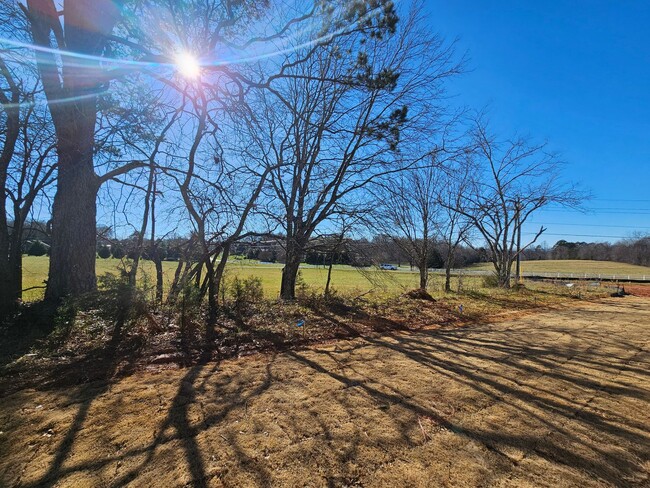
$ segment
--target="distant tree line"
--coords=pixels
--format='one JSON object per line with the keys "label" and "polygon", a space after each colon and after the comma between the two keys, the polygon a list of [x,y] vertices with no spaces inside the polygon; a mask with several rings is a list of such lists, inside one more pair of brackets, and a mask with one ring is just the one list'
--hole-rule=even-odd
{"label": "distant tree line", "polygon": [[604,242],[573,242],[559,239],[552,247],[537,246],[524,252],[524,259],[531,260],[589,260],[612,261],[644,266],[650,266],[650,236],[641,236],[625,239],[614,243]]}

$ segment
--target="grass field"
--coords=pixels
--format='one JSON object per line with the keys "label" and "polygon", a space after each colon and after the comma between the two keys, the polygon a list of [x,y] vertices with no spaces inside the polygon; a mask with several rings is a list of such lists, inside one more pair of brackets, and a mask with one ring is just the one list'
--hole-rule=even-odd
{"label": "grass field", "polygon": [[[331,287],[339,292],[346,294],[361,294],[372,290],[376,294],[399,294],[418,286],[418,273],[404,267],[397,271],[382,271],[375,269],[358,269],[348,266],[338,265],[334,267]],[[598,273],[622,275],[650,275],[650,268],[621,263],[598,261],[562,260],[550,261],[526,261],[522,263],[522,271],[528,272]],[[267,298],[277,297],[279,293],[282,264],[278,263],[261,264],[255,261],[233,259],[228,265],[226,278],[255,276],[260,278]],[[48,257],[25,256],[23,262],[23,289],[42,286],[47,276],[48,264]],[[302,282],[311,289],[321,292],[326,284],[327,268],[304,265],[301,269]],[[97,276],[107,273],[117,274],[121,261],[116,259],[97,259]],[[148,261],[141,261],[143,281],[153,282],[155,275],[153,263]],[[466,289],[476,289],[481,287],[482,277],[465,277],[462,282]],[[169,284],[173,277],[177,262],[163,262],[165,281]],[[41,299],[44,288],[35,288],[24,293],[24,301],[31,301]],[[430,279],[430,289],[434,293],[442,289],[443,277],[438,275],[432,275]],[[484,263],[468,268],[475,270],[493,270],[492,263]],[[458,286],[458,281],[455,277],[451,285],[455,290]]]}
{"label": "grass field", "polygon": [[[417,272],[401,271],[358,270],[350,266],[336,265],[333,270],[331,287],[342,293],[364,293],[372,289],[382,293],[399,293],[416,287],[418,283]],[[226,278],[255,276],[261,279],[266,296],[271,298],[279,295],[282,264],[262,264],[245,260],[232,260],[226,271]],[[47,276],[48,260],[47,256],[39,257],[25,256],[23,263],[23,289],[42,285]],[[301,276],[304,283],[315,290],[323,290],[327,277],[327,268],[315,267],[305,265],[301,269]],[[107,273],[118,273],[120,259],[97,259],[97,276]],[[142,261],[141,266],[145,280],[154,280],[155,274],[153,263],[148,261]],[[163,262],[164,275],[167,283],[171,282],[177,262]],[[40,299],[44,290],[39,288],[25,292],[24,300],[28,301]]]}
{"label": "grass field", "polygon": [[[650,276],[650,267],[647,267],[615,262],[605,261],[583,260],[542,260],[540,261],[522,261],[521,266],[522,272],[574,273],[578,274],[580,273],[597,274],[599,273],[611,275],[645,275]],[[480,270],[493,270],[493,263],[481,263],[470,267],[469,269]]]}

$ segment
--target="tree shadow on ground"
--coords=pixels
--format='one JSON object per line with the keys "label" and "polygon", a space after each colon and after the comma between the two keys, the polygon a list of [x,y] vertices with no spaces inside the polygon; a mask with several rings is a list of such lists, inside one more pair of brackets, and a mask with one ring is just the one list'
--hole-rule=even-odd
{"label": "tree shadow on ground", "polygon": [[24,307],[16,317],[7,320],[5,324],[0,324],[0,368],[4,367],[15,359],[29,352],[35,344],[47,337],[51,334],[56,325],[57,307],[45,302],[38,302]]}
{"label": "tree shadow on ground", "polygon": [[[108,391],[108,381],[82,402],[63,439],[58,444],[47,472],[30,486],[55,485],[78,471],[95,471],[118,462],[132,462],[109,483],[120,487],[134,481],[148,469],[162,469],[163,449],[172,445],[187,468],[190,486],[211,486],[214,477],[235,476],[229,484],[237,484],[245,474],[250,485],[273,486],[278,469],[298,466],[311,473],[318,463],[318,475],[330,486],[354,485],[400,459],[399,450],[429,449],[440,434],[448,433],[486,451],[494,470],[483,472],[482,484],[521,474],[527,460],[538,459],[550,466],[590,481],[621,486],[640,486],[648,476],[642,465],[650,458],[650,434],[637,410],[615,408],[626,401],[650,405],[650,392],[636,383],[650,375],[644,364],[650,360],[640,338],[629,340],[627,330],[609,331],[556,325],[542,329],[506,324],[498,327],[486,326],[423,331],[347,341],[332,347],[274,354],[256,362],[254,375],[243,360],[224,373],[218,363],[201,362],[178,376],[178,386],[151,441],[116,455],[64,466],[82,429],[88,428],[90,403]],[[233,416],[246,420],[249,408],[255,418],[246,421],[287,437],[283,444],[267,456],[253,455],[245,434],[233,427]],[[222,451],[215,454],[240,474],[216,472],[209,467],[210,458],[205,446],[206,438],[216,438]],[[292,406],[277,399],[294,391],[300,393]],[[120,342],[118,326],[109,349]],[[347,419],[351,422],[343,431],[339,425]],[[275,408],[272,418],[264,412]],[[494,416],[495,424],[484,421]]]}

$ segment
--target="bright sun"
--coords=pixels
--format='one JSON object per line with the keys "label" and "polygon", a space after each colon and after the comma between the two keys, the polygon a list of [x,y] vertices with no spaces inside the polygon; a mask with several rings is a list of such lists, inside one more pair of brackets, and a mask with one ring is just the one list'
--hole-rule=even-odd
{"label": "bright sun", "polygon": [[192,55],[186,52],[180,52],[175,57],[175,62],[178,72],[183,76],[187,78],[197,78],[200,74],[200,66],[198,60]]}

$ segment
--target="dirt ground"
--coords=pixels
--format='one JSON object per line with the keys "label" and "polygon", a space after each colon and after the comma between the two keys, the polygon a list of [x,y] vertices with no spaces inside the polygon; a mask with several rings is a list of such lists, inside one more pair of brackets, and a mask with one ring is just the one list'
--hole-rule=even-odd
{"label": "dirt ground", "polygon": [[650,297],[650,285],[640,285],[626,284],[624,286],[626,292],[632,295],[642,297]]}
{"label": "dirt ground", "polygon": [[593,303],[575,302],[574,306],[498,323],[400,333],[390,336],[342,341],[306,349],[206,364],[186,369],[142,373],[110,382],[98,382],[62,389],[18,391],[0,400],[0,486],[233,486],[414,486],[495,486],[540,487],[650,486],[650,300],[635,296]]}

